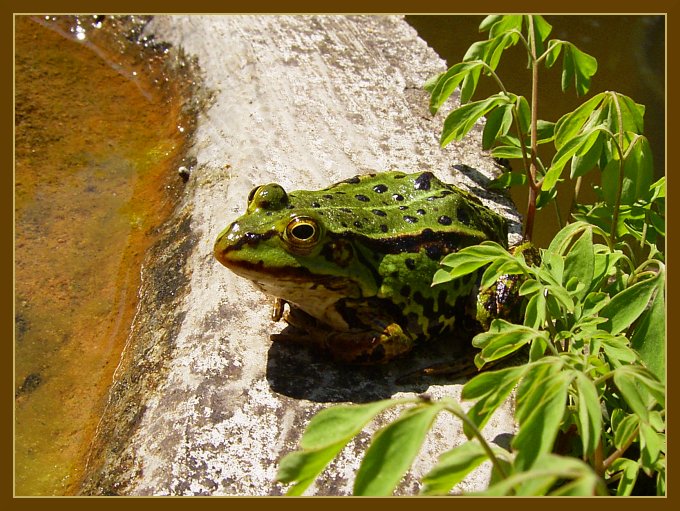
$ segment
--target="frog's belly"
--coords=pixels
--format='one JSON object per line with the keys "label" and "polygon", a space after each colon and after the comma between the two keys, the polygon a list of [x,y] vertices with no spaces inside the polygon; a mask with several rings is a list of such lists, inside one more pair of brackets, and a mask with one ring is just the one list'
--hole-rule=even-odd
{"label": "frog's belly", "polygon": [[356,287],[349,283],[341,287],[334,286],[331,288],[319,283],[310,284],[306,286],[300,286],[298,282],[292,282],[281,279],[274,282],[262,283],[257,281],[255,285],[265,293],[284,300],[297,307],[306,313],[337,331],[346,331],[351,328],[338,311],[336,306],[339,300],[356,294]]}

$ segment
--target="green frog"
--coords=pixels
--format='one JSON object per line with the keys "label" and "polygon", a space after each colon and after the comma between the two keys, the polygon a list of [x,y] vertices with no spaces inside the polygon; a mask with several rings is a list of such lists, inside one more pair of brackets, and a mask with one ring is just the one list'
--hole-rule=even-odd
{"label": "green frog", "polygon": [[278,183],[259,186],[250,191],[246,213],[221,232],[215,243],[214,254],[219,262],[278,300],[274,319],[281,319],[284,303],[290,306],[284,317],[293,333],[279,334],[272,339],[318,346],[339,361],[362,364],[384,362],[411,350],[416,342],[451,331],[458,320],[478,316],[477,279],[473,274],[433,288],[430,284],[443,256],[488,239],[507,246],[507,224],[505,219],[486,207],[472,194],[439,180],[430,172],[409,174],[397,171],[356,176],[321,190],[286,192]]}

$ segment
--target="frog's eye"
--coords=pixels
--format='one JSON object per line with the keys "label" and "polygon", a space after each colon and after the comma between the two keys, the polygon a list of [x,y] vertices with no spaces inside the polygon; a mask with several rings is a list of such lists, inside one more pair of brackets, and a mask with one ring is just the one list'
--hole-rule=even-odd
{"label": "frog's eye", "polygon": [[261,186],[256,186],[249,192],[247,200],[247,203],[249,206],[252,202],[255,195]]}
{"label": "frog's eye", "polygon": [[285,232],[284,239],[292,251],[299,254],[307,253],[315,246],[319,239],[320,235],[320,227],[317,221],[312,218],[304,216],[300,216],[292,219],[286,227]]}
{"label": "frog's eye", "polygon": [[278,184],[273,183],[253,188],[248,195],[248,199],[247,208],[250,213],[258,210],[279,210],[288,205],[288,196],[284,189]]}

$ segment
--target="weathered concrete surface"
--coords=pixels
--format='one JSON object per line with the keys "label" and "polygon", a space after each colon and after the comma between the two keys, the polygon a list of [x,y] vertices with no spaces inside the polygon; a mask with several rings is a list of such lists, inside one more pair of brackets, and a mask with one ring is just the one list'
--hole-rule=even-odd
{"label": "weathered concrete surface", "polygon": [[[427,392],[434,397],[459,394],[461,385],[415,378],[414,383],[397,383],[397,378],[446,354],[448,347],[423,350],[385,367],[349,368],[322,361],[304,351],[271,344],[267,336],[282,327],[269,322],[270,300],[219,265],[211,254],[217,233],[244,209],[248,191],[255,185],[275,181],[288,189],[315,188],[373,169],[432,170],[444,179],[498,201],[495,207],[511,217],[514,209],[507,199],[485,195],[482,188],[494,171],[493,161],[480,153],[480,129],[464,140],[441,151],[437,141],[443,117],[430,118],[423,82],[446,66],[400,17],[292,16],[184,16],[156,18],[149,27],[156,37],[180,46],[199,59],[207,87],[215,92],[214,101],[199,121],[193,148],[197,162],[174,220],[165,227],[165,240],[154,249],[145,266],[140,306],[91,455],[84,494],[181,495],[273,495],[286,490],[274,481],[278,459],[295,448],[306,423],[317,411],[334,402],[361,402],[394,396]],[[439,418],[413,470],[398,490],[399,495],[417,493],[417,479],[435,463],[438,454],[462,441],[460,424],[448,416]],[[351,493],[352,478],[369,437],[365,433],[348,447],[308,494],[342,495]],[[513,430],[508,406],[484,429],[490,440]],[[489,471],[482,468],[464,482],[459,491],[484,487]]]}

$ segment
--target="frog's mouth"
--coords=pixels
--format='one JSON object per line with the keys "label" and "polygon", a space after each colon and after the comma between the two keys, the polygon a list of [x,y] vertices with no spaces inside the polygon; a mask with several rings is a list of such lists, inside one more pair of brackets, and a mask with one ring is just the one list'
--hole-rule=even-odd
{"label": "frog's mouth", "polygon": [[[335,276],[315,274],[303,267],[270,268],[264,266],[263,262],[253,263],[241,260],[235,260],[227,257],[223,259],[217,258],[223,265],[238,275],[252,281],[255,285],[266,293],[295,302],[290,295],[291,290],[315,291],[320,290],[327,294],[337,294],[344,297],[351,296],[359,296],[359,286],[349,278]],[[299,301],[301,297],[295,297]]]}

